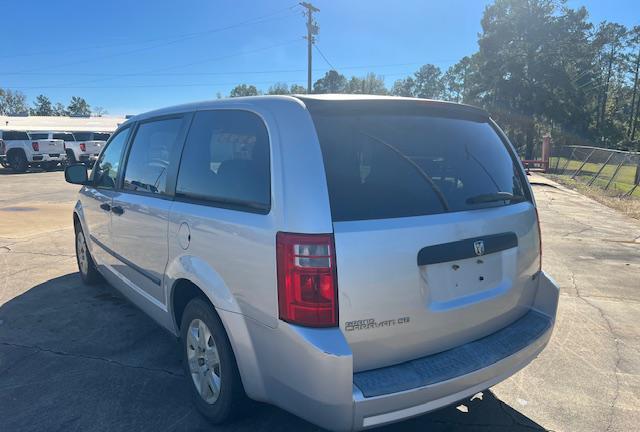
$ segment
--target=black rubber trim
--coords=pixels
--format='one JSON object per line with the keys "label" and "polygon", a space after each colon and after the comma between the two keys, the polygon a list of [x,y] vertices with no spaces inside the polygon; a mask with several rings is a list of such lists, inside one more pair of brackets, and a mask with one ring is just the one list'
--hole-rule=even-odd
{"label": "black rubber trim", "polygon": [[490,366],[526,348],[544,335],[551,327],[553,322],[549,317],[531,309],[528,313],[511,324],[487,336],[449,350],[396,365],[383,368],[355,373],[353,379],[354,384],[360,389],[365,397],[375,397],[414,389],[435,384],[469,374]]}
{"label": "black rubber trim", "polygon": [[[518,238],[516,234],[512,232],[491,235],[466,239],[449,243],[440,244],[423,248],[418,252],[417,261],[418,266],[454,261],[486,255],[517,247],[518,245]],[[484,254],[476,254],[474,243],[481,240],[484,244]]]}
{"label": "black rubber trim", "polygon": [[105,251],[115,258],[134,270],[143,276],[150,280],[155,284],[159,286],[161,285],[161,280],[125,258],[115,252],[102,243],[98,240],[92,235],[90,235],[91,240]]}

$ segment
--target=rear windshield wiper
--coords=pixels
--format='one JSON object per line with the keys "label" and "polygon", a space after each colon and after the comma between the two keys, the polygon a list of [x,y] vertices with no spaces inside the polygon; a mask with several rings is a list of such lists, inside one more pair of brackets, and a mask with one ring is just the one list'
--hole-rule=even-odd
{"label": "rear windshield wiper", "polygon": [[500,191],[500,192],[484,194],[477,195],[466,199],[466,204],[474,204],[495,202],[502,201],[511,201],[516,202],[523,201],[525,198],[521,196],[516,196],[509,192],[504,192]]}
{"label": "rear windshield wiper", "polygon": [[446,212],[450,211],[450,207],[447,200],[439,187],[435,183],[431,177],[413,160],[395,147],[382,139],[364,132],[360,131],[361,134],[385,146],[412,166],[424,180],[428,183]]}

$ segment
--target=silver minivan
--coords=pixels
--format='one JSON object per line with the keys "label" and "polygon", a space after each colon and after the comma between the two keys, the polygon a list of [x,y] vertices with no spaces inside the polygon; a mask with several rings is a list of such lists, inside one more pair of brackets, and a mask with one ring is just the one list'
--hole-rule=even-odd
{"label": "silver minivan", "polygon": [[122,124],[103,149],[89,178],[85,165],[70,165],[64,174],[68,182],[82,185],[74,212],[77,258],[82,280],[91,284],[103,277],[166,329],[180,338],[184,367],[197,409],[215,424],[243,413],[250,399],[274,404],[321,427],[334,430],[359,430],[403,420],[464,399],[509,377],[534,359],[550,340],[559,296],[556,284],[541,271],[541,246],[536,204],[522,166],[504,134],[483,110],[465,105],[418,99],[371,96],[311,95],[250,97],[188,104],[138,115]]}

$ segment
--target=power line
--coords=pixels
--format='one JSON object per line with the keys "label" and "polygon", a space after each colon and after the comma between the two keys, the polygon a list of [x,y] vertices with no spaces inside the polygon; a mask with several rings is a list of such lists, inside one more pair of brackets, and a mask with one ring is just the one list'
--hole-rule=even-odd
{"label": "power line", "polygon": [[[187,67],[195,65],[223,60],[230,58],[251,54],[294,43],[301,41],[298,39],[294,39],[288,41],[252,50],[248,51],[240,52],[223,56],[209,58],[183,64],[170,66],[132,73],[128,76],[139,76],[183,67]],[[105,78],[100,78],[92,80],[78,82],[67,84],[71,86],[79,84],[85,84],[103,81],[110,79],[110,76]]]}
{"label": "power line", "polygon": [[[254,21],[270,17],[292,9],[299,5],[295,3],[286,7],[274,11],[270,13],[231,25],[226,27],[194,32],[184,33],[171,36],[166,36],[134,41],[120,42],[108,44],[81,47],[70,49],[55,51],[48,50],[44,51],[17,54],[6,56],[0,56],[0,59],[7,59],[23,57],[28,57],[46,55],[55,55],[86,51],[94,51],[98,49],[126,46],[150,43],[165,40],[195,36],[227,30],[251,23]],[[274,18],[276,19],[287,18],[296,14],[283,17]],[[266,20],[261,22],[265,22],[270,20]]]}
{"label": "power line", "polygon": [[327,58],[320,49],[317,44],[314,44],[314,46],[318,52],[324,60],[331,68],[333,70],[337,70]]}
{"label": "power line", "polygon": [[[157,73],[145,73],[146,76],[172,76],[225,75],[248,74],[288,73],[289,72],[303,72],[307,69],[297,68],[299,69],[283,69],[267,70],[245,71],[211,72],[206,72],[202,71],[196,72],[179,72]],[[41,75],[50,76],[94,76],[115,78],[120,77],[132,77],[141,75],[141,72],[131,73],[116,73],[94,72],[42,72],[22,73],[13,71],[11,72],[2,72],[1,75],[22,75],[37,76]],[[413,66],[421,64],[420,62],[411,62],[409,63],[375,64],[369,65],[345,66],[338,67],[341,70],[375,68],[409,66]],[[313,68],[313,71],[322,71],[327,70],[324,68]],[[449,62],[451,60],[436,61],[434,64]],[[330,67],[334,67],[328,63]]]}
{"label": "power line", "polygon": [[217,33],[251,24],[252,25],[295,16],[295,14],[288,15],[281,17],[272,17],[283,12],[283,10],[289,10],[298,5],[295,4],[286,8],[265,15],[242,21],[241,22],[218,28],[197,32],[189,33],[184,35],[162,43],[130,50],[77,61],[53,65],[49,65],[36,69],[19,71],[22,73],[27,73],[47,69],[57,68],[87,63],[133,54],[164,47],[196,38],[203,35]]}
{"label": "power line", "polygon": [[[27,86],[5,87],[4,88],[13,90],[36,89],[115,89],[138,88],[160,88],[183,87],[213,87],[220,86],[237,85],[238,81],[233,82],[217,83],[214,82],[200,83],[163,84],[151,84],[129,85],[110,85],[88,86],[70,86],[66,85],[40,86]],[[274,81],[251,81],[250,84],[275,84],[284,82],[285,83],[298,83],[300,80],[290,80],[286,81],[280,80]],[[399,72],[397,73],[385,74],[384,77],[397,76],[403,76],[407,74],[406,72]]]}

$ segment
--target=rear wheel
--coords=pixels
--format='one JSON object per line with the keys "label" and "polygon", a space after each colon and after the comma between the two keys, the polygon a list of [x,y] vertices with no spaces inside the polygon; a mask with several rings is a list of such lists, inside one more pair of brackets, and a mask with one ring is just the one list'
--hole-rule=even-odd
{"label": "rear wheel", "polygon": [[20,150],[16,151],[12,151],[8,157],[8,162],[14,172],[25,173],[28,167],[28,162],[24,153]]}
{"label": "rear wheel", "polygon": [[234,354],[223,326],[219,318],[211,306],[204,299],[196,298],[188,303],[184,311],[181,324],[181,338],[185,373],[189,381],[193,401],[200,412],[210,421],[216,424],[231,420],[246,409],[248,402],[239,374]]}
{"label": "rear wheel", "polygon": [[85,236],[79,223],[75,226],[76,236],[76,240],[75,244],[76,248],[76,256],[80,275],[84,283],[91,285],[98,283],[100,280],[100,275],[97,270],[88,249]]}

